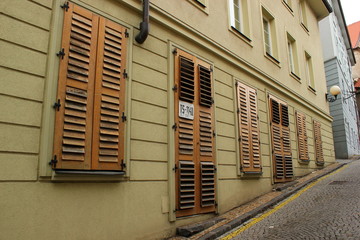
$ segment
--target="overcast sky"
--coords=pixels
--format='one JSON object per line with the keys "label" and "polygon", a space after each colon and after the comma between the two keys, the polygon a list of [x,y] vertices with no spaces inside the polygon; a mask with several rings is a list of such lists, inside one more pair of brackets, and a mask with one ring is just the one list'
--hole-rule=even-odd
{"label": "overcast sky", "polygon": [[346,24],[349,25],[355,22],[356,22],[360,21],[360,0],[341,0],[341,3],[345,17]]}

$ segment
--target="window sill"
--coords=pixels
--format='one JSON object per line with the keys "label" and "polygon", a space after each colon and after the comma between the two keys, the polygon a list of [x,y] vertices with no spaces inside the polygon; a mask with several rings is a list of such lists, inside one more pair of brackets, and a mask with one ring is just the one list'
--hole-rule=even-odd
{"label": "window sill", "polygon": [[278,60],[270,54],[266,52],[265,57],[275,64],[279,67],[280,67],[280,61]]}
{"label": "window sill", "polygon": [[284,1],[282,1],[282,2],[288,11],[294,16],[294,13],[292,8]]}
{"label": "window sill", "polygon": [[308,35],[309,33],[309,31],[305,24],[302,22],[301,22],[300,26],[301,24],[301,26]]}
{"label": "window sill", "polygon": [[126,176],[126,171],[91,171],[69,170],[54,170],[52,173],[51,181],[58,182],[112,182],[121,181],[126,179],[125,174]]}
{"label": "window sill", "polygon": [[301,79],[298,75],[291,71],[290,76],[296,80],[300,83],[301,83]]}
{"label": "window sill", "polygon": [[262,171],[260,172],[254,172],[244,171],[240,171],[240,177],[246,179],[256,179],[262,177],[263,173]]}
{"label": "window sill", "polygon": [[317,162],[316,160],[316,165],[320,167],[322,167],[326,164],[323,162]]}
{"label": "window sill", "polygon": [[252,47],[254,46],[251,44],[252,42],[252,40],[247,36],[239,30],[232,26],[231,25],[230,31],[233,33],[242,40],[246,43],[250,45]]}
{"label": "window sill", "polygon": [[309,86],[308,85],[308,90],[314,94],[316,95],[316,91],[313,87]]}
{"label": "window sill", "polygon": [[208,1],[206,5],[205,5],[202,3],[196,0],[188,0],[188,1],[200,10],[204,12],[205,14],[209,15],[208,5]]}
{"label": "window sill", "polygon": [[303,160],[299,159],[298,162],[299,164],[304,165],[308,165],[310,162],[310,160]]}

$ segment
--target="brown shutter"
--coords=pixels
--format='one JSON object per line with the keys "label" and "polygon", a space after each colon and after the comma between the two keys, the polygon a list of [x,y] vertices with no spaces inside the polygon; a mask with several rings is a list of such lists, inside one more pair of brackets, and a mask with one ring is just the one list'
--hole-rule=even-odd
{"label": "brown shutter", "polygon": [[316,164],[321,165],[325,164],[324,163],[323,149],[322,144],[321,127],[321,123],[315,120],[313,121],[314,131],[315,149],[315,156]]}
{"label": "brown shutter", "polygon": [[90,169],[91,155],[91,137],[93,106],[93,91],[95,70],[94,65],[96,57],[97,34],[98,24],[98,17],[90,12],[79,7],[69,2],[69,10],[65,11],[62,41],[62,45],[65,55],[60,61],[57,100],[61,105],[56,112],[54,148],[54,155],[56,155],[58,163],[52,167],[64,169]]}
{"label": "brown shutter", "polygon": [[[212,89],[212,73],[210,65],[183,51],[177,50],[175,58],[175,117],[175,149],[176,159],[177,217],[185,216],[215,211],[215,168],[214,128]],[[180,101],[189,104],[193,104],[194,119],[191,119],[179,116],[179,105]]]}
{"label": "brown shutter", "polygon": [[306,122],[306,118],[305,114],[298,112],[296,112],[297,133],[298,139],[298,143],[299,159],[302,161],[309,161],[308,149],[307,136]]}
{"label": "brown shutter", "polygon": [[125,109],[125,80],[123,73],[126,67],[126,47],[125,28],[115,23],[101,17],[99,24],[99,29],[96,78],[94,104],[93,148],[92,167],[95,170],[122,170],[122,162],[124,158],[124,119],[122,119]]}
{"label": "brown shutter", "polygon": [[261,172],[260,147],[260,138],[257,109],[257,95],[256,90],[249,87],[243,84],[238,82],[237,85],[237,93],[239,132],[240,151],[241,167],[241,171],[250,173],[253,172]]}
{"label": "brown shutter", "polygon": [[195,208],[196,194],[195,178],[197,173],[195,167],[195,153],[194,144],[195,140],[194,123],[195,120],[183,118],[179,118],[179,101],[188,102],[186,103],[194,104],[195,96],[195,58],[188,54],[179,50],[178,51],[175,57],[175,82],[177,90],[175,92],[175,142],[176,166],[177,170],[176,175],[177,203],[177,217],[195,214],[196,212]]}
{"label": "brown shutter", "polygon": [[201,213],[215,211],[215,168],[214,161],[215,163],[214,132],[213,104],[212,91],[212,72],[209,64],[198,60],[198,72],[199,104],[198,109],[199,109],[198,135],[199,149],[198,147],[201,176],[200,184],[201,192]]}
{"label": "brown shutter", "polygon": [[289,120],[288,109],[287,104],[272,96],[270,96],[270,108],[271,124],[272,144],[273,164],[274,182],[281,182],[288,181],[292,180],[293,174],[292,160],[291,151],[291,144],[290,135]]}

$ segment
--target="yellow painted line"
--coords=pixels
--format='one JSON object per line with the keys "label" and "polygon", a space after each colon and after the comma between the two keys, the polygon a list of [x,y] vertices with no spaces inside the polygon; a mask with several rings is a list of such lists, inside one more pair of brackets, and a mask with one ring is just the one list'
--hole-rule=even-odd
{"label": "yellow painted line", "polygon": [[313,187],[315,185],[319,182],[335,174],[349,166],[350,165],[346,165],[328,175],[322,177],[300,190],[295,194],[290,197],[281,203],[277,205],[272,209],[263,214],[258,217],[253,218],[246,224],[235,231],[224,237],[220,239],[222,240],[229,240],[235,237],[247,229],[259,222],[263,220],[283,207],[297,198],[306,191]]}

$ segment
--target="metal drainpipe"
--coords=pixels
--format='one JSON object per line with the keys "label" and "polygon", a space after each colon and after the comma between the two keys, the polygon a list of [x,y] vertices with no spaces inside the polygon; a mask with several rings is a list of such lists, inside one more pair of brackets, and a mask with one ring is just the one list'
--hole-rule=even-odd
{"label": "metal drainpipe", "polygon": [[143,0],[143,20],[140,24],[140,31],[136,37],[135,38],[136,41],[141,44],[147,39],[149,32],[149,0]]}

